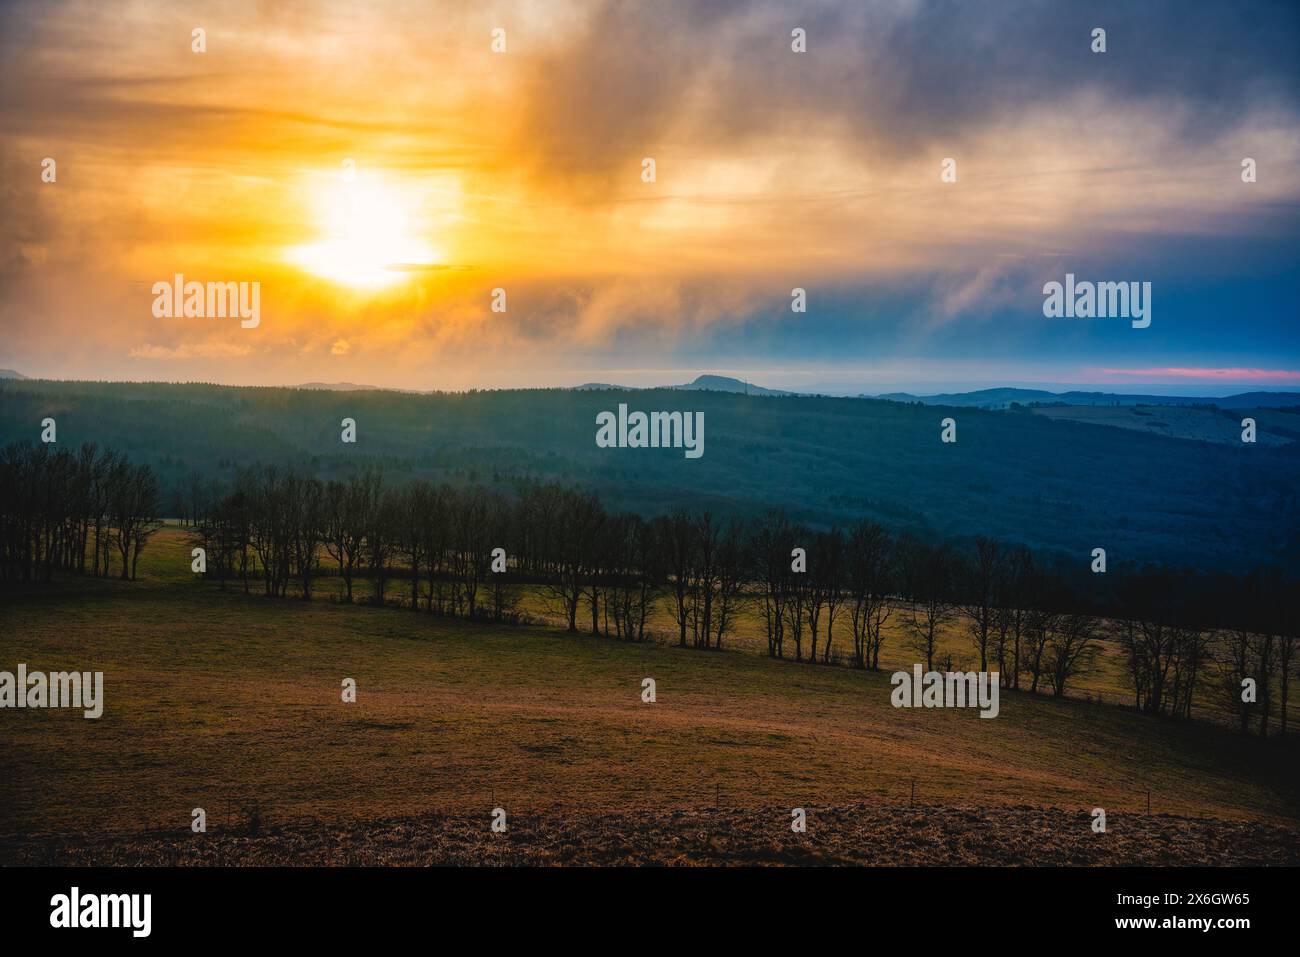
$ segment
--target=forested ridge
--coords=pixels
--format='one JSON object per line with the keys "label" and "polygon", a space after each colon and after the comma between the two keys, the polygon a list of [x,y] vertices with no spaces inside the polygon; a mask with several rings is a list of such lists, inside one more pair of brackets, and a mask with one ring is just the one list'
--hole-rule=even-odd
{"label": "forested ridge", "polygon": [[[742,518],[772,506],[820,529],[869,517],[896,531],[968,543],[980,535],[1016,541],[1069,558],[1104,546],[1114,561],[1175,563],[1210,571],[1300,561],[1300,446],[1231,446],[1137,434],[1103,426],[1051,421],[1025,412],[954,409],[864,399],[790,396],[758,397],[711,392],[527,390],[421,395],[384,391],[344,392],[189,384],[26,381],[0,382],[0,443],[36,439],[43,417],[56,418],[61,444],[110,447],[155,471],[165,512],[176,514],[178,497],[194,477],[229,484],[238,468],[270,464],[341,481],[379,467],[391,478],[422,478],[462,486],[478,483],[505,493],[522,481],[580,484],[611,507],[654,518],[686,500]],[[697,410],[705,412],[705,455],[692,461],[675,449],[598,449],[595,415],[622,402],[642,410]],[[949,414],[957,420],[957,443],[940,443],[940,420]],[[357,422],[357,443],[340,442],[340,421],[347,416]]]}

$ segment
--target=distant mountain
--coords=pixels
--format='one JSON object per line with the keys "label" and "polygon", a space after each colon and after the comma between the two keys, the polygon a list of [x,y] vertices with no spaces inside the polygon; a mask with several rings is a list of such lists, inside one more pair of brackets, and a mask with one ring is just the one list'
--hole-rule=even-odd
{"label": "distant mountain", "polygon": [[1274,392],[1249,392],[1218,399],[1208,400],[1222,408],[1283,408],[1300,406],[1300,393]]}
{"label": "distant mountain", "polygon": [[356,384],[348,382],[331,383],[319,382],[311,382],[298,385],[292,388],[331,391],[380,391],[381,387],[364,384]]}
{"label": "distant mountain", "polygon": [[[1073,391],[1058,393],[1044,390],[1007,387],[928,395],[896,392],[877,395],[861,394],[857,397],[899,402],[992,410],[1006,409],[1012,405],[1121,406],[1216,406],[1222,409],[1268,408],[1286,408],[1300,406],[1300,392],[1251,392],[1222,397],[1199,397],[1089,391]],[[732,377],[703,373],[690,383],[645,387],[683,391],[702,391],[761,396],[791,396],[812,394],[767,388]],[[364,384],[311,382],[300,385],[295,388],[334,391],[371,391],[383,388]],[[637,391],[641,388],[612,383],[589,382],[573,387],[568,391]],[[0,370],[0,377],[25,378],[16,373]]]}
{"label": "distant mountain", "polygon": [[666,388],[685,391],[707,391],[745,394],[755,396],[786,396],[796,394],[788,391],[769,389],[729,377],[705,374],[698,376],[692,383],[670,386]]}
{"label": "distant mountain", "polygon": [[1012,388],[996,388],[963,393],[951,393],[922,396],[906,393],[892,393],[882,394],[875,397],[884,400],[900,402],[919,402],[929,405],[942,405],[958,407],[993,408],[1003,408],[1013,402],[1024,404],[1035,402],[1060,401],[1061,396],[1047,391]]}
{"label": "distant mountain", "polygon": [[878,395],[878,399],[900,402],[919,402],[924,404],[987,409],[1002,409],[1012,404],[1053,403],[1074,406],[1123,406],[1146,405],[1171,406],[1216,406],[1220,408],[1280,408],[1300,405],[1300,392],[1251,392],[1222,397],[1198,397],[1073,391],[1058,393],[1041,390],[1009,388],[996,388],[962,393],[952,393],[920,396],[908,393],[890,393]]}
{"label": "distant mountain", "polygon": [[[742,394],[753,396],[772,396],[795,395],[796,393],[762,387],[735,378],[709,374],[699,375],[693,382],[683,384],[646,387],[683,391],[703,391]],[[636,391],[638,388],[615,384],[592,382],[573,387],[573,391],[592,391],[609,390]]]}
{"label": "distant mountain", "polygon": [[9,379],[22,380],[27,379],[27,377],[11,369],[0,369],[0,379]]}

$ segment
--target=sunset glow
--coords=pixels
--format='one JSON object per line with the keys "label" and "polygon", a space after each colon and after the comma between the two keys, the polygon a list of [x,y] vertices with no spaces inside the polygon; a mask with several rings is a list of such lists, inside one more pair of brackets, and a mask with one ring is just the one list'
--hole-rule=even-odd
{"label": "sunset glow", "polygon": [[[904,370],[931,369],[936,387],[966,362],[1023,380],[1073,381],[1098,368],[1257,369],[1300,365],[1300,341],[1284,317],[1293,299],[1300,161],[1296,56],[1261,25],[1232,40],[1247,51],[1204,73],[1186,53],[1177,16],[1118,27],[1129,40],[1096,57],[1049,10],[975,9],[937,19],[921,4],[826,4],[807,14],[808,53],[790,52],[791,11],[763,0],[709,13],[698,5],[515,1],[494,5],[222,4],[205,14],[154,1],[114,8],[73,1],[8,5],[1,24],[6,224],[0,232],[4,366],[33,375],[259,383],[345,380],[414,388],[576,384],[612,368],[734,369],[753,379],[771,366],[796,370],[773,386],[835,380],[854,392],[892,385],[848,376],[869,361]],[[1043,319],[1041,287],[1065,274],[1152,282],[1155,324],[1124,336],[1112,323]],[[178,273],[202,282],[260,282],[263,320],[255,330],[151,316],[148,289]],[[1242,184],[1242,156],[1258,162],[1258,181]],[[807,290],[807,313],[791,313],[793,288]],[[1250,91],[1230,108],[1214,108],[1226,91]],[[1002,50],[1025,51],[1016,70],[1003,68]],[[42,182],[42,157],[57,162],[57,181]],[[508,310],[491,310],[496,288],[509,292]],[[206,29],[206,51],[191,49],[195,27]],[[508,48],[493,52],[495,28],[507,30]],[[956,179],[940,180],[945,159],[954,159]]]}
{"label": "sunset glow", "polygon": [[316,242],[292,248],[289,254],[291,260],[311,273],[345,285],[360,287],[383,287],[409,280],[414,270],[435,265],[437,255],[431,242],[413,234],[408,211],[417,200],[411,191],[403,192],[385,183],[377,174],[366,174],[356,178],[339,177],[337,182],[327,182],[317,187],[313,200],[322,235]]}

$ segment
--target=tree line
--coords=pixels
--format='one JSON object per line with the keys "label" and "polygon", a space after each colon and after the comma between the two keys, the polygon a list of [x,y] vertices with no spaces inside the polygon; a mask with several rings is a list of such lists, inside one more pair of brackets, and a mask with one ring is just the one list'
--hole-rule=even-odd
{"label": "tree line", "polygon": [[[773,509],[747,520],[684,507],[654,518],[607,510],[593,494],[554,483],[521,483],[510,496],[478,486],[454,487],[417,480],[390,487],[376,470],[329,483],[270,467],[239,472],[231,490],[211,495],[195,514],[195,539],[215,560],[208,573],[283,596],[291,583],[309,600],[314,580],[328,568],[342,580],[344,601],[353,601],[357,578],[370,582],[372,603],[392,602],[439,614],[517,620],[518,584],[533,584],[569,631],[635,641],[646,640],[653,611],[663,606],[672,622],[672,640],[681,647],[721,650],[749,614],[762,622],[769,656],[878,671],[885,641],[897,640],[931,671],[957,667],[944,636],[960,633],[980,671],[996,670],[1007,688],[1058,696],[1095,668],[1104,640],[1121,649],[1136,708],[1149,714],[1190,719],[1197,692],[1217,694],[1243,730],[1268,735],[1273,714],[1286,729],[1290,680],[1295,671],[1297,585],[1275,569],[1215,578],[1156,567],[1119,572],[1105,588],[1022,546],[979,537],[966,548],[893,531],[866,519],[845,528],[813,529]],[[1242,686],[1247,678],[1254,682],[1253,701]]]}
{"label": "tree line", "polygon": [[135,578],[139,557],[149,539],[160,526],[158,483],[149,465],[135,466],[120,453],[86,443],[75,451],[46,444],[14,443],[0,451],[0,581],[49,582],[55,570],[99,577]]}
{"label": "tree line", "polygon": [[[931,670],[996,670],[1004,687],[1060,696],[1095,668],[1105,641],[1120,650],[1135,708],[1153,715],[1190,719],[1194,702],[1215,694],[1244,733],[1287,728],[1290,680],[1296,671],[1297,583],[1273,568],[1243,576],[1205,576],[1155,566],[1093,576],[1019,546],[981,537],[963,545],[930,541],[863,519],[846,527],[812,528],[775,509],[748,518],[683,507],[654,518],[607,510],[592,493],[554,483],[521,482],[510,492],[413,480],[394,485],[372,468],[339,482],[272,466],[238,470],[230,483],[205,482],[196,474],[178,494],[194,545],[204,550],[207,578],[273,596],[312,599],[321,576],[338,577],[343,602],[358,600],[362,581],[368,602],[445,615],[521,622],[520,586],[527,586],[569,630],[631,641],[647,641],[654,610],[665,608],[676,645],[721,650],[747,618],[759,620],[771,657],[879,671],[883,646],[893,640]],[[3,575],[10,578],[45,578],[54,567],[107,575],[112,552],[124,577],[133,577],[140,550],[158,525],[156,488],[148,469],[135,469],[120,456],[86,446],[77,454],[11,445],[0,460]],[[954,662],[952,635],[960,635],[970,658]]]}

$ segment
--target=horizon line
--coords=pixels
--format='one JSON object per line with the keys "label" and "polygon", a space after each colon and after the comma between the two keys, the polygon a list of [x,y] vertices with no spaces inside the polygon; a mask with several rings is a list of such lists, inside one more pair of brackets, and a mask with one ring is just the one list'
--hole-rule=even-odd
{"label": "horizon line", "polygon": [[[0,376],[0,383],[45,382],[139,385],[193,385],[246,389],[288,389],[308,391],[379,391],[423,395],[481,392],[602,390],[653,391],[695,385],[701,378],[710,377],[728,380],[744,387],[785,394],[792,397],[879,398],[883,396],[904,395],[926,398],[941,395],[970,395],[983,392],[1002,391],[1040,392],[1050,395],[1067,395],[1073,393],[1125,396],[1146,396],[1155,398],[1224,399],[1258,392],[1300,395],[1300,386],[1273,385],[1263,388],[1232,388],[1223,381],[1172,383],[1097,384],[1089,383],[1041,383],[1036,386],[1016,385],[983,385],[977,388],[948,387],[939,391],[919,391],[897,387],[881,392],[800,390],[765,386],[752,380],[704,371],[688,382],[651,385],[627,385],[611,382],[584,381],[569,385],[487,385],[453,389],[438,389],[375,385],[344,380],[243,384],[204,379],[126,378],[55,378],[18,373],[14,376]],[[1195,395],[1176,391],[1180,385],[1190,389],[1222,388],[1222,394]],[[703,388],[698,391],[728,392],[732,390]]]}

